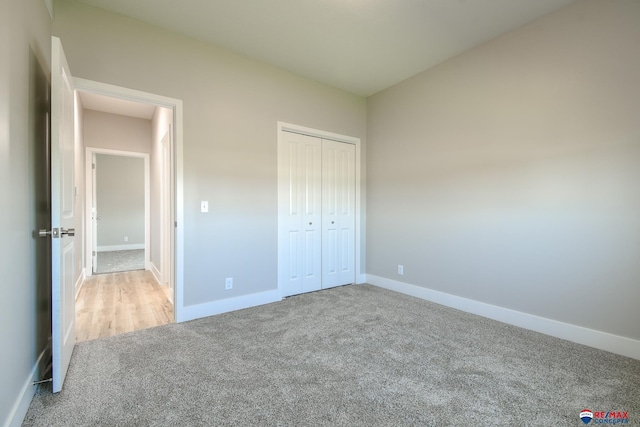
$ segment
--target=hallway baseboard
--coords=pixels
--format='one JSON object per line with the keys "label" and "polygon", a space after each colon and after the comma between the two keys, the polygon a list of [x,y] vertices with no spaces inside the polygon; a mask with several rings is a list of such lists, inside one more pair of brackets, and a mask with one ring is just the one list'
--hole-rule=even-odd
{"label": "hallway baseboard", "polygon": [[160,271],[153,262],[149,262],[149,269],[148,269],[153,275],[157,282],[162,285],[162,281],[161,276],[162,276]]}

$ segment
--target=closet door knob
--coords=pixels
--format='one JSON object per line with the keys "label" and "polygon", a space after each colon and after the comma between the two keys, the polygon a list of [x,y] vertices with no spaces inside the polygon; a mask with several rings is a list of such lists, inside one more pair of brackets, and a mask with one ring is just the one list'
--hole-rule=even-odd
{"label": "closet door knob", "polygon": [[309,222],[309,225],[312,225],[312,222]]}

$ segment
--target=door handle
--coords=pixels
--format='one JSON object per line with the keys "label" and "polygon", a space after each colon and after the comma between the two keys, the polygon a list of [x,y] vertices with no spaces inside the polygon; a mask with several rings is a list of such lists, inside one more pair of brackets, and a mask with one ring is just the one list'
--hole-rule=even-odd
{"label": "door handle", "polygon": [[55,230],[56,232],[56,236],[57,238],[57,229],[50,230],[44,229],[40,229],[38,233],[39,237],[44,238],[49,237],[47,236],[53,235],[53,230]]}
{"label": "door handle", "polygon": [[75,236],[75,229],[73,228],[66,229],[62,228],[58,229],[59,228],[53,228],[52,230],[40,229],[38,233],[39,237],[44,238],[50,236],[54,238],[58,238],[66,235],[70,237]]}

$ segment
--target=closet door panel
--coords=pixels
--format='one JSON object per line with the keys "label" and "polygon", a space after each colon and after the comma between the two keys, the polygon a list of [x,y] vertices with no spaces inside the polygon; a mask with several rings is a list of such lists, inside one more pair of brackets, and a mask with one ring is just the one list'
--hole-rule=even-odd
{"label": "closet door panel", "polygon": [[279,172],[285,179],[279,180],[285,186],[279,189],[279,220],[283,222],[279,227],[281,231],[279,238],[278,269],[279,283],[283,285],[283,297],[321,289],[321,258],[321,139],[285,132],[280,143],[285,145],[280,147]]}
{"label": "closet door panel", "polygon": [[328,288],[355,282],[355,145],[327,140],[322,140],[322,201],[323,205],[322,214],[323,227],[322,288]]}

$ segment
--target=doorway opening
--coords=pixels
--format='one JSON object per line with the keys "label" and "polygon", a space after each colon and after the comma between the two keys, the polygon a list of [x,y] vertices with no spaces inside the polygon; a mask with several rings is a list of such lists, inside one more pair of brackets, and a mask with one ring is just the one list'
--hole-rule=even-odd
{"label": "doorway opening", "polygon": [[102,274],[147,269],[150,263],[150,245],[151,237],[149,232],[151,219],[149,204],[150,200],[149,165],[149,154],[101,149],[87,147],[87,156],[91,155],[92,167],[91,207],[92,227],[92,274]]}
{"label": "doorway opening", "polygon": [[182,196],[178,181],[181,171],[179,157],[181,136],[175,131],[182,126],[181,101],[77,78],[75,84],[79,106],[85,162],[84,269],[86,277],[77,295],[76,312],[78,341],[114,335],[177,321],[180,310],[176,305],[181,301],[181,262],[177,262],[181,251],[182,234],[177,225],[181,212],[177,207]]}

